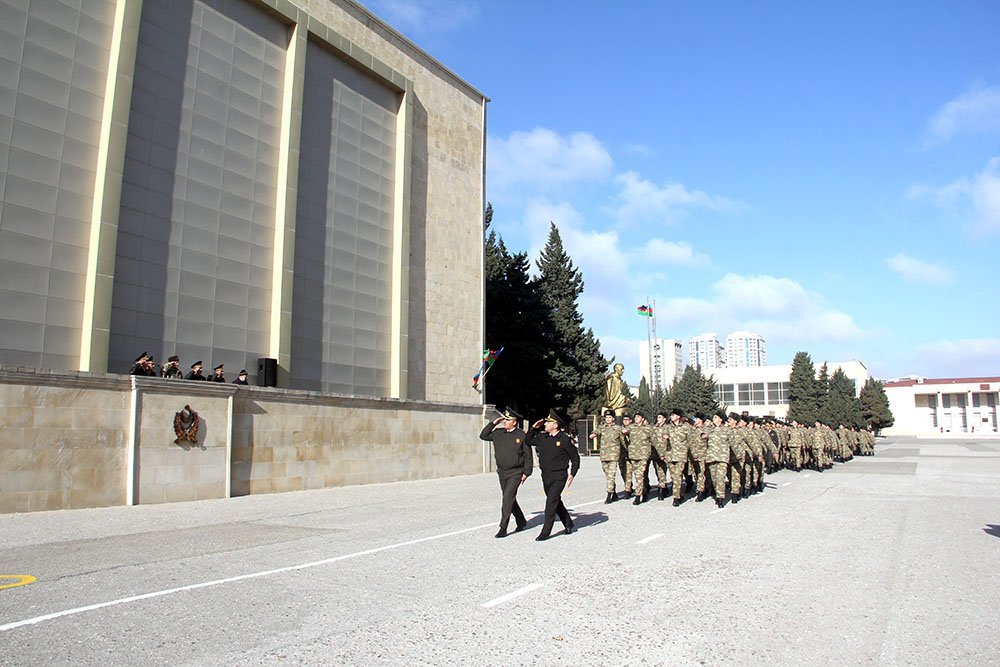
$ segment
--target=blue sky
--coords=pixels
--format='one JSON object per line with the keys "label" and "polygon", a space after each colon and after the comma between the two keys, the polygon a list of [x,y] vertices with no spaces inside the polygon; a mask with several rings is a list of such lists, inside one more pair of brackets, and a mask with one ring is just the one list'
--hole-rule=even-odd
{"label": "blue sky", "polygon": [[587,283],[580,307],[606,352],[626,364],[628,380],[638,380],[638,341],[646,337],[646,321],[635,314],[636,306],[655,299],[659,336],[686,339],[701,332],[749,329],[765,336],[769,364],[789,363],[797,350],[808,351],[815,362],[859,359],[875,377],[1000,375],[1000,2],[672,2],[373,0],[366,6],[489,97],[487,195],[495,208],[494,226],[512,250],[527,250],[535,259],[553,220]]}

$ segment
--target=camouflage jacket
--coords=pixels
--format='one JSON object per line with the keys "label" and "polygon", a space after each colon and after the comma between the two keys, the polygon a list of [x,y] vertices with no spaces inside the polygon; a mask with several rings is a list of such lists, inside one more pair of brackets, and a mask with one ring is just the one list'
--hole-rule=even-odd
{"label": "camouflage jacket", "polygon": [[599,450],[600,461],[618,461],[620,456],[621,447],[625,444],[621,426],[616,424],[609,425],[602,423],[597,427],[596,432],[598,436]]}
{"label": "camouflage jacket", "polygon": [[633,424],[629,429],[628,459],[633,460],[646,460],[650,458],[651,454],[651,447],[654,433],[652,425],[645,425],[638,426]]}
{"label": "camouflage jacket", "polygon": [[724,425],[718,427],[713,424],[707,424],[702,428],[707,435],[705,462],[709,463],[728,462],[730,458],[730,443],[732,436],[731,429]]}

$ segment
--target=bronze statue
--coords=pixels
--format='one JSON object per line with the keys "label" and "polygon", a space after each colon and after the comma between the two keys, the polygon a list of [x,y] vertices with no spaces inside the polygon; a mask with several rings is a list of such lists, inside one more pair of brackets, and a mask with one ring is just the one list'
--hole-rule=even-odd
{"label": "bronze statue", "polygon": [[[604,397],[604,405],[601,412],[610,412],[617,417],[621,417],[625,414],[627,405],[627,385],[623,379],[624,369],[624,365],[620,363],[615,363],[612,372],[607,373],[605,378]],[[614,356],[610,362],[614,362]]]}

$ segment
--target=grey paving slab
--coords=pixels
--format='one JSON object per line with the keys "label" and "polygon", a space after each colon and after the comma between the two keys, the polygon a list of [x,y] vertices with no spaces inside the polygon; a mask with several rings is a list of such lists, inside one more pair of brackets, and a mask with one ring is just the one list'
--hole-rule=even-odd
{"label": "grey paving slab", "polygon": [[[535,542],[544,497],[536,474],[518,494],[532,527],[502,540],[493,539],[500,496],[495,474],[200,502],[0,516],[0,574],[31,574],[37,582],[0,590],[0,664],[41,665],[483,664],[606,665],[867,664],[882,665],[996,664],[1000,655],[997,591],[1000,577],[1000,461],[951,442],[896,440],[880,443],[878,456],[856,459],[824,473],[783,471],[768,477],[767,491],[720,510],[711,503],[603,504],[603,478],[597,460],[585,459],[578,480],[566,495],[580,530]],[[883,456],[898,447],[906,458]]]}

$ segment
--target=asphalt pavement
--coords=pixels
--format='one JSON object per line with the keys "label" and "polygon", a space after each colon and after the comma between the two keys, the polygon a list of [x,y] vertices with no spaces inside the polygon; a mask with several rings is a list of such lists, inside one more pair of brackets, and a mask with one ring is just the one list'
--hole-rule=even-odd
{"label": "asphalt pavement", "polygon": [[501,495],[495,474],[173,504],[0,515],[0,665],[639,665],[854,664],[895,665],[1000,665],[1000,440],[890,439],[879,442],[875,457],[859,457],[822,473],[782,471],[767,477],[766,491],[720,510],[711,502],[606,503],[600,462],[589,457],[565,497],[579,530],[536,543],[544,500],[537,472],[522,487],[518,498],[531,520],[528,530],[495,540]]}

